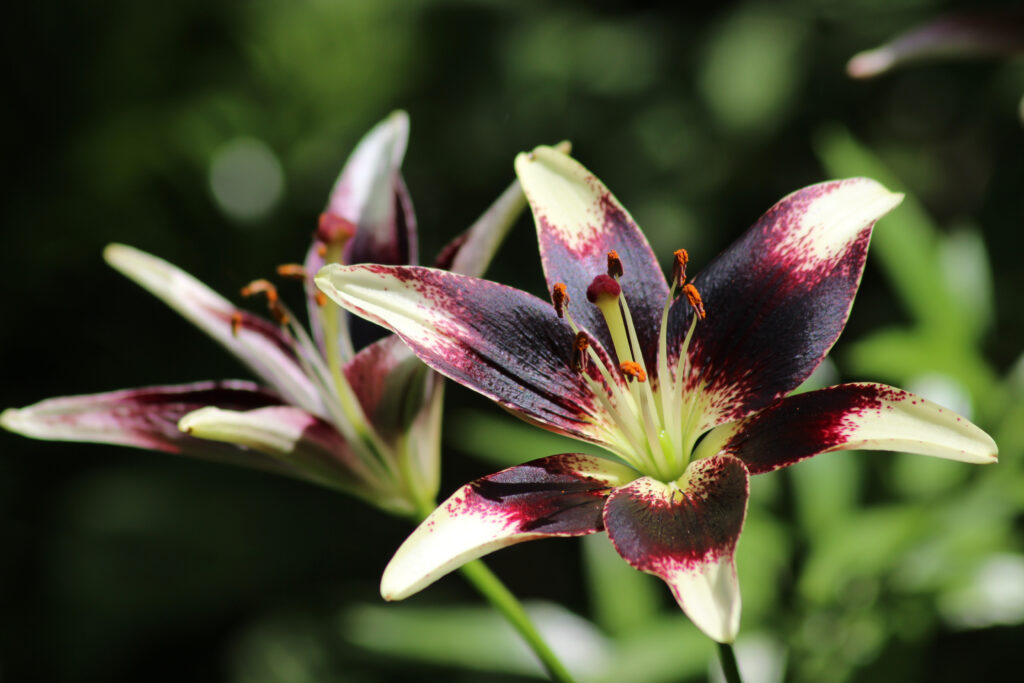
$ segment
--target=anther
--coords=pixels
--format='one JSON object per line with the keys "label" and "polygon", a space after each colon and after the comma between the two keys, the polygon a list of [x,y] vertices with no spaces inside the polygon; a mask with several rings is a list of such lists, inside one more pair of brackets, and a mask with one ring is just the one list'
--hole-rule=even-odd
{"label": "anther", "polygon": [[620,364],[620,369],[627,378],[641,382],[645,382],[647,378],[646,372],[644,370],[638,363],[630,361],[625,361]]}
{"label": "anther", "polygon": [[619,278],[624,274],[622,262],[616,250],[610,250],[607,255],[607,275],[613,278]]}
{"label": "anther", "polygon": [[323,292],[319,291],[315,293],[315,301],[318,306],[321,307],[325,306],[327,302],[327,296]]}
{"label": "anther", "polygon": [[570,302],[570,298],[568,294],[564,283],[559,282],[554,285],[552,292],[552,302],[559,318],[563,317],[565,306]]}
{"label": "anther", "polygon": [[261,293],[266,295],[268,303],[272,305],[278,301],[278,295],[275,285],[264,279],[258,279],[251,282],[240,290],[243,297],[250,297]]}
{"label": "anther", "polygon": [[231,319],[231,324],[232,336],[237,337],[242,325],[243,321],[243,317],[241,313],[236,311],[232,314]]}
{"label": "anther", "polygon": [[353,236],[356,231],[356,226],[349,220],[333,213],[325,212],[320,215],[316,235],[318,240],[326,244],[343,243]]}
{"label": "anther", "polygon": [[322,242],[318,242],[316,248],[316,253],[322,258],[326,256],[328,249],[326,245]]}
{"label": "anther", "polygon": [[571,366],[574,371],[582,373],[587,371],[589,363],[588,351],[589,345],[589,340],[585,332],[581,331],[576,334],[574,341]]}
{"label": "anther", "polygon": [[674,259],[672,273],[673,284],[679,287],[683,287],[686,283],[686,267],[689,261],[688,252],[684,249],[679,249],[674,252]]}
{"label": "anther", "polygon": [[289,278],[300,280],[304,280],[307,276],[306,270],[302,265],[293,263],[291,264],[282,264],[277,267],[276,271],[279,276]]}
{"label": "anther", "polygon": [[617,299],[621,292],[621,287],[613,277],[603,274],[596,276],[587,290],[587,297],[590,302],[596,304],[608,299]]}
{"label": "anther", "polygon": [[691,284],[686,284],[683,288],[683,292],[686,296],[690,305],[700,319],[704,319],[706,315],[704,307],[699,293],[695,286]]}

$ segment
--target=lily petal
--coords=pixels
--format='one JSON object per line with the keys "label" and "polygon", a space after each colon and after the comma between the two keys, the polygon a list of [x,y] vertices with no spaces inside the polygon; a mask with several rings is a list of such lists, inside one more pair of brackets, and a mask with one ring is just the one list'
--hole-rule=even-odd
{"label": "lily petal", "polygon": [[281,399],[252,382],[224,381],[152,387],[95,394],[52,398],[21,409],[8,409],[0,413],[0,427],[36,439],[101,443],[137,447],[278,471],[292,471],[289,467],[258,454],[183,434],[177,427],[178,420],[186,414],[199,408],[212,405],[233,409],[250,409],[281,404]]}
{"label": "lily petal", "polygon": [[821,453],[851,449],[886,450],[920,454],[975,464],[995,463],[997,459],[997,446],[990,436],[966,419],[946,408],[908,392],[881,384],[857,383],[836,386],[789,397],[745,420],[721,426],[707,435],[699,451],[728,453],[742,460],[753,475],[782,468]]}
{"label": "lily petal", "polygon": [[[351,154],[333,186],[325,212],[330,220],[350,223],[355,232],[346,243],[341,260],[346,263],[379,263],[401,265],[417,262],[416,223],[410,196],[400,174],[409,134],[409,116],[403,111],[396,111],[365,134]],[[325,342],[320,307],[316,300],[318,291],[313,282],[313,277],[326,262],[320,250],[322,243],[315,238],[305,259],[307,302],[313,335],[322,350]],[[339,320],[338,335],[349,335],[348,325]],[[363,330],[356,336],[368,336],[367,342],[374,340],[373,331]],[[348,339],[339,341],[344,347],[348,347]]]}
{"label": "lily petal", "polygon": [[[704,386],[710,401],[701,428],[745,417],[792,391],[811,374],[835,342],[844,327],[862,275],[873,224],[901,202],[903,195],[890,192],[876,182],[862,177],[813,185],[784,198],[694,280],[702,297],[708,318],[698,322],[688,353],[691,387]],[[694,316],[684,296],[670,310],[669,354],[676,353]]]}
{"label": "lily petal", "polygon": [[408,472],[407,482],[418,489],[423,500],[435,501],[439,484],[440,426],[444,384],[441,378],[429,370],[397,336],[389,335],[359,352],[343,369],[347,380],[359,400],[362,410],[377,432],[406,462],[400,469]]}
{"label": "lily petal", "polygon": [[734,552],[745,518],[748,493],[748,476],[743,464],[735,458],[717,456],[692,462],[678,483],[666,484],[645,476],[614,491],[607,500],[604,512],[604,525],[617,552],[634,568],[659,577],[668,583],[677,602],[698,628],[716,641],[732,642],[738,634],[741,602],[734,562]]}
{"label": "lily petal", "polygon": [[848,74],[855,78],[869,78],[909,63],[955,58],[976,58],[1008,54],[1018,54],[1024,51],[1024,13],[1019,8],[998,10],[962,12],[941,17],[906,31],[880,47],[860,53],[852,58],[847,65]]}
{"label": "lily petal", "polygon": [[380,593],[386,600],[399,600],[410,596],[463,564],[500,548],[537,538],[588,535],[602,530],[601,509],[610,490],[633,479],[637,474],[629,468],[607,460],[581,454],[563,454],[540,459],[487,476],[462,487],[432,513],[400,547],[383,573]]}
{"label": "lily petal", "polygon": [[[492,282],[422,267],[350,266],[327,265],[316,278],[317,284],[332,300],[351,311],[397,333],[425,363],[442,374],[494,400],[521,417],[551,430],[615,448],[620,447],[605,411],[579,373],[572,369],[572,345],[574,336],[567,322],[557,317],[552,305],[521,291]],[[590,347],[603,356],[605,352],[595,343]],[[592,377],[601,380],[592,367]]]}
{"label": "lily petal", "polygon": [[382,507],[406,513],[411,511],[410,505],[399,496],[390,496],[380,480],[356,457],[336,429],[321,418],[291,406],[275,406],[246,410],[230,410],[207,406],[184,415],[176,425],[181,432],[203,439],[233,444],[251,449],[294,467],[304,478],[363,497]]}
{"label": "lily petal", "polygon": [[[111,266],[163,301],[234,354],[256,374],[291,403],[315,413],[324,413],[319,394],[302,369],[291,346],[278,327],[264,319],[241,310],[190,275],[166,261],[126,245],[110,244],[104,251],[104,258]],[[236,334],[233,328],[233,318],[240,321]]]}
{"label": "lily petal", "polygon": [[586,290],[596,276],[607,272],[608,251],[617,250],[625,271],[619,282],[627,299],[648,370],[652,373],[656,368],[657,340],[661,322],[662,308],[668,295],[668,287],[659,265],[645,237],[629,214],[601,181],[571,157],[549,147],[539,147],[529,153],[521,153],[516,158],[515,167],[534,215],[543,265],[549,292],[557,282],[565,282],[571,301],[571,313],[578,323],[596,335],[607,349],[613,348],[604,318],[598,308],[587,301]]}

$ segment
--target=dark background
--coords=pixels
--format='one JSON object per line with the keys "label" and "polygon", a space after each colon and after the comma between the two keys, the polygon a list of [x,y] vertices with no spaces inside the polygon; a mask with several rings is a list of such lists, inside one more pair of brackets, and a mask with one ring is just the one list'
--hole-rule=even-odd
{"label": "dark background", "polygon": [[[516,152],[563,139],[632,211],[665,264],[675,248],[688,248],[695,273],[780,196],[833,175],[821,160],[827,140],[849,133],[883,162],[924,205],[940,236],[968,233],[988,251],[992,313],[972,348],[1002,399],[992,408],[971,388],[981,426],[1018,435],[1006,413],[1019,403],[1011,368],[1022,348],[1021,183],[1024,173],[1020,111],[1024,70],[1013,60],[922,64],[862,83],[845,76],[847,58],[956,5],[925,0],[717,3],[696,9],[629,3],[455,1],[140,3],[118,0],[102,3],[25,3],[3,21],[5,173],[0,260],[2,301],[0,407],[28,405],[44,397],[246,375],[233,359],[152,297],[105,266],[100,253],[109,241],[128,243],[176,263],[237,302],[239,286],[303,255],[333,179],[360,135],[396,107],[410,112],[412,131],[404,171],[418,215],[424,261],[465,226],[510,182]],[[0,681],[236,681],[506,679],[506,675],[376,654],[344,634],[338,620],[353,604],[376,605],[378,574],[409,526],[350,498],[269,475],[114,447],[38,442],[3,433],[0,444]],[[768,634],[788,663],[787,678],[810,680],[960,680],[991,673],[1021,639],[1023,615],[968,628],[943,611],[945,583],[902,588],[890,562],[821,579],[836,595],[810,601],[802,574],[812,553],[787,475],[779,475],[764,503],[766,518],[788,541],[766,588],[752,587],[743,631]],[[593,614],[576,542],[548,542],[501,552],[488,561],[520,596],[557,602],[586,617]],[[278,200],[245,218],[222,207],[210,186],[211,165],[240,139],[256,140],[283,178]],[[881,327],[914,323],[877,261],[870,258],[864,284],[835,360],[841,377],[902,383],[911,377],[866,375],[871,366],[841,352]],[[488,441],[461,438],[480,419],[506,419],[461,388],[449,387],[442,494],[496,466],[470,454]],[[944,496],[970,490],[976,475],[925,496],[882,485],[890,465],[875,455],[858,475],[850,526],[875,505],[942,519]],[[489,276],[537,292],[543,285],[531,225],[524,217],[501,252]],[[1020,501],[1007,494],[998,539],[970,550],[964,577],[994,556],[1020,558]],[[416,599],[422,605],[474,604],[474,596],[451,578]],[[1019,486],[1018,452],[998,437],[1006,474]],[[969,288],[975,280],[955,251],[945,275]],[[947,315],[955,320],[974,304],[948,300]],[[991,517],[979,507],[969,524],[989,530]],[[902,629],[893,614],[911,614],[924,626]],[[820,628],[841,634],[820,647],[814,644]],[[706,675],[702,664],[679,678]],[[522,460],[544,455],[523,447]]]}

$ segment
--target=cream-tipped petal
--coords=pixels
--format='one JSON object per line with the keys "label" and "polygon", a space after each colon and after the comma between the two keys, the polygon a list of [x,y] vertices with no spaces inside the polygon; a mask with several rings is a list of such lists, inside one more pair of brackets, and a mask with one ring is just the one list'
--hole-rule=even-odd
{"label": "cream-tipped petal", "polygon": [[717,456],[691,462],[681,480],[667,484],[648,477],[643,477],[615,490],[609,497],[604,509],[604,523],[610,539],[620,555],[634,568],[657,576],[668,584],[679,605],[699,629],[718,642],[732,642],[738,633],[741,608],[741,599],[733,558],[745,517],[748,494],[748,476],[743,464],[735,458]]}
{"label": "cream-tipped petal", "polygon": [[587,303],[586,290],[596,276],[607,272],[609,252],[616,251],[622,264],[621,289],[627,301],[649,372],[657,367],[655,360],[662,309],[669,292],[664,276],[647,240],[629,213],[601,181],[573,158],[558,150],[543,146],[517,156],[514,166],[534,215],[543,266],[549,291],[559,282],[566,285],[573,317],[610,349],[612,345],[603,315],[596,307]]}
{"label": "cream-tipped petal", "polygon": [[608,460],[580,454],[562,454],[507,469],[463,486],[433,512],[400,547],[384,571],[380,592],[386,600],[401,600],[415,593],[464,564],[502,547],[540,538],[586,535],[602,530],[601,511],[605,498],[612,489],[631,480],[636,474],[633,470]]}
{"label": "cream-tipped petal", "polygon": [[710,432],[700,446],[698,454],[728,453],[743,460],[753,475],[785,467],[820,453],[851,449],[896,451],[925,455],[975,464],[993,463],[997,461],[998,449],[993,439],[977,426],[949,409],[914,394],[882,384],[851,383],[791,396],[744,420],[724,425]]}
{"label": "cream-tipped petal", "polygon": [[[747,232],[693,279],[708,317],[697,322],[687,353],[688,376],[684,378],[683,389],[701,391],[707,398],[699,428],[703,429],[748,416],[793,391],[819,365],[844,328],[862,275],[871,233],[876,221],[897,206],[904,197],[867,178],[854,178],[811,185],[791,194],[776,203]],[[669,318],[668,347],[670,367],[678,363],[677,355],[695,315],[685,296],[674,302]]]}

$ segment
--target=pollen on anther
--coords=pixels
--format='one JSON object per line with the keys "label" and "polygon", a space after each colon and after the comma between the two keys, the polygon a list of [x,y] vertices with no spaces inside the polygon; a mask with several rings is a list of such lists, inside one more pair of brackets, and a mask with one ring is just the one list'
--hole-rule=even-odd
{"label": "pollen on anther", "polygon": [[683,287],[686,283],[686,267],[689,261],[688,252],[684,249],[679,249],[674,252],[674,259],[672,273],[673,284],[679,287]]}
{"label": "pollen on anther", "polygon": [[277,266],[277,274],[282,277],[301,280],[306,278],[307,274],[305,268],[299,264],[290,263]]}
{"label": "pollen on anther", "polygon": [[319,291],[315,293],[315,301],[318,306],[321,307],[325,306],[327,302],[327,296],[323,292]]}
{"label": "pollen on anther", "polygon": [[683,293],[685,294],[690,305],[700,319],[704,319],[706,316],[705,309],[698,291],[693,284],[686,284],[683,288]]}
{"label": "pollen on anther", "polygon": [[264,279],[257,279],[242,288],[240,293],[244,297],[250,297],[261,293],[266,295],[268,303],[272,305],[278,301],[278,295],[275,285]]}
{"label": "pollen on anther", "polygon": [[646,373],[638,363],[630,361],[625,361],[620,364],[620,369],[627,378],[642,382],[646,381],[647,377]]}
{"label": "pollen on anther", "polygon": [[326,256],[328,250],[326,245],[322,243],[317,243],[316,248],[316,254],[322,258]]}
{"label": "pollen on anther", "polygon": [[243,317],[241,313],[236,311],[232,314],[231,319],[231,324],[232,336],[237,337],[242,325],[243,321]]}
{"label": "pollen on anther", "polygon": [[566,289],[566,284],[559,282],[554,285],[552,292],[552,302],[559,318],[563,317],[565,306],[570,302],[570,298]]}
{"label": "pollen on anther", "polygon": [[574,341],[571,365],[573,370],[581,373],[587,370],[589,362],[588,352],[589,344],[589,340],[585,332],[581,331],[576,334]]}
{"label": "pollen on anther", "polygon": [[610,250],[607,255],[607,275],[615,279],[621,277],[624,273],[622,262],[616,250]]}
{"label": "pollen on anther", "polygon": [[611,276],[604,274],[597,275],[588,288],[586,293],[588,300],[592,303],[598,303],[606,298],[617,299],[621,292],[621,288],[617,281]]}

